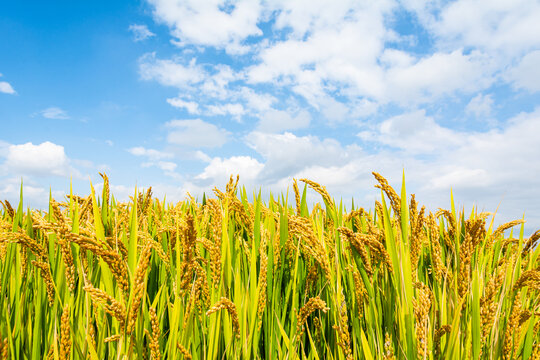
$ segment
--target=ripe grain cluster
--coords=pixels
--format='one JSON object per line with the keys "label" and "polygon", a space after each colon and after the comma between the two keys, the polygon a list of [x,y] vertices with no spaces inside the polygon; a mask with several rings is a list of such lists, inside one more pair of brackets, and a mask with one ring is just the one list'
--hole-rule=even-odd
{"label": "ripe grain cluster", "polygon": [[[224,191],[214,188],[215,198],[191,199],[174,204],[154,199],[151,190],[136,192],[128,203],[118,202],[110,193],[106,175],[101,196],[96,196],[93,186],[89,197],[69,196],[61,203],[51,198],[48,212],[22,208],[22,197],[17,210],[4,200],[0,220],[0,359],[455,359],[540,359],[540,231],[525,239],[521,220],[494,227],[489,214],[473,211],[467,216],[453,208],[432,213],[417,204],[414,195],[407,197],[404,182],[399,195],[380,174],[373,173],[382,196],[372,211],[359,208],[347,209],[333,200],[324,186],[303,178],[303,192],[294,180],[295,201],[291,205],[283,194],[263,201],[259,193],[251,203],[245,191],[231,178]],[[310,209],[306,200],[308,190],[319,193],[323,201]]]}

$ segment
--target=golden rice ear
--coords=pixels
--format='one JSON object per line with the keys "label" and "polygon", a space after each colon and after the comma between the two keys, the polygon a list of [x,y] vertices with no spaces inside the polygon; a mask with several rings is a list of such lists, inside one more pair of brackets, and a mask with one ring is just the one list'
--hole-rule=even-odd
{"label": "golden rice ear", "polygon": [[148,311],[149,316],[151,325],[151,334],[145,328],[145,332],[149,335],[150,341],[149,346],[151,353],[151,358],[157,360],[161,359],[161,354],[160,350],[159,339],[161,335],[161,331],[159,325],[159,321],[155,308],[150,307]]}
{"label": "golden rice ear", "polygon": [[397,218],[400,219],[401,217],[401,198],[397,194],[395,190],[389,185],[387,180],[381,175],[375,172],[372,172],[373,175],[380,184],[374,186],[384,191],[390,200],[391,206],[395,213]]}
{"label": "golden rice ear", "polygon": [[318,297],[313,297],[308,300],[306,304],[302,306],[297,315],[297,323],[296,338],[299,341],[304,331],[304,325],[307,319],[314,311],[319,310],[325,313],[331,309],[326,306],[326,302]]}
{"label": "golden rice ear", "polygon": [[70,313],[69,305],[65,305],[62,313],[60,330],[61,334],[60,341],[60,354],[59,358],[63,360],[70,360],[70,355],[72,343],[71,338]]}
{"label": "golden rice ear", "polygon": [[315,191],[320,194],[323,198],[326,204],[333,208],[334,207],[334,203],[331,197],[325,187],[313,181],[304,178],[299,180],[305,183]]}
{"label": "golden rice ear", "polygon": [[296,215],[299,216],[301,215],[301,199],[300,192],[298,186],[297,180],[295,179],[293,179],[293,189],[295,194],[296,210]]}
{"label": "golden rice ear", "polygon": [[240,326],[238,318],[238,313],[235,304],[226,297],[223,297],[207,311],[206,314],[208,316],[222,309],[226,309],[230,316],[231,316],[232,322],[233,331],[238,339],[240,336]]}

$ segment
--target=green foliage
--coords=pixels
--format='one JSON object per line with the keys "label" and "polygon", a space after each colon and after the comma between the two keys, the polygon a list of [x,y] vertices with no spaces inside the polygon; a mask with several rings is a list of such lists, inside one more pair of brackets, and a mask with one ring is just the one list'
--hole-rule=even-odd
{"label": "green foliage", "polygon": [[412,197],[408,202],[404,178],[399,196],[380,175],[375,174],[382,192],[374,210],[350,209],[333,202],[323,186],[303,180],[324,199],[310,210],[306,200],[307,185],[301,193],[295,185],[296,205],[289,205],[287,196],[281,195],[264,202],[259,192],[250,204],[246,192],[231,179],[224,192],[215,189],[216,199],[205,196],[200,204],[193,198],[169,205],[137,190],[128,204],[109,199],[108,178],[100,199],[91,186],[91,194],[85,198],[70,195],[62,204],[51,199],[48,212],[22,209],[22,195],[16,211],[5,201],[0,216],[0,357],[8,353],[10,359],[66,358],[77,359],[140,359],[144,358],[193,359],[459,359],[538,358],[540,345],[540,282],[538,232],[524,239],[522,227],[517,238],[504,232],[523,221],[507,223],[494,230],[492,224],[486,225],[488,214],[472,211],[468,219],[454,208],[432,214],[420,209]]}

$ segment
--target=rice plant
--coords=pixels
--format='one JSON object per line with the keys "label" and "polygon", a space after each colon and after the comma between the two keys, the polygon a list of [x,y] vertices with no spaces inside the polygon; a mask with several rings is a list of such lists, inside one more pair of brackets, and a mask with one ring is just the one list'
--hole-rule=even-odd
{"label": "rice plant", "polygon": [[[201,203],[192,198],[175,204],[154,199],[151,189],[135,193],[128,203],[119,202],[110,193],[106,174],[101,196],[97,196],[93,187],[88,197],[69,195],[62,203],[50,198],[48,211],[23,209],[22,195],[17,210],[6,200],[0,218],[0,358],[5,359],[233,359],[540,359],[540,292],[539,231],[524,239],[522,219],[495,228],[489,213],[456,211],[452,201],[450,210],[429,211],[407,195],[404,181],[399,195],[380,174],[373,173],[382,196],[371,211],[360,208],[345,209],[344,204],[335,202],[323,186],[302,178],[303,192],[294,179],[295,203],[289,204],[286,195],[271,196],[264,202],[259,192],[251,203],[245,190],[232,178],[223,191],[214,188],[214,198],[203,197]],[[308,190],[321,194],[321,202],[309,208],[306,198]]]}

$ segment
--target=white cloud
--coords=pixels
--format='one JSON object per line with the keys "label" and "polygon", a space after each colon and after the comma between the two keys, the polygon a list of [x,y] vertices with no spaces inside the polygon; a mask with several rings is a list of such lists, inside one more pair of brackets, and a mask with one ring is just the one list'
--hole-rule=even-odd
{"label": "white cloud", "polygon": [[[254,82],[267,82],[282,76],[291,76],[298,77],[301,72],[308,74],[312,71],[317,78],[323,77],[340,78],[345,79],[345,72],[349,75],[351,69],[370,67],[375,63],[377,56],[383,47],[386,30],[383,24],[383,15],[385,11],[378,4],[361,4],[357,2],[353,5],[343,3],[335,7],[335,11],[329,11],[323,15],[319,13],[314,14],[306,8],[312,7],[313,11],[318,7],[308,3],[299,5],[305,13],[301,13],[300,9],[290,13],[291,20],[286,24],[299,32],[299,36],[295,36],[284,41],[277,42],[262,50],[259,54],[261,63],[251,68],[248,73],[249,79]],[[310,26],[309,36],[304,37],[305,29],[297,27],[306,21],[311,21]],[[333,7],[333,4],[318,4],[324,7]],[[321,21],[320,17],[329,16]],[[279,16],[284,16],[282,12]]]}
{"label": "white cloud", "polygon": [[507,78],[511,81],[516,88],[522,88],[532,92],[536,92],[540,91],[540,50],[535,50],[524,56],[516,67],[510,70]]}
{"label": "white cloud", "polygon": [[70,119],[70,117],[65,110],[62,109],[58,107],[50,107],[45,109],[40,112],[42,116],[48,119],[56,119],[63,120]]}
{"label": "white cloud", "polygon": [[[0,81],[0,93],[12,94],[16,94],[16,92],[13,88],[10,83],[4,81]],[[0,77],[4,76],[1,73],[0,72]]]}
{"label": "white cloud", "polygon": [[137,42],[145,40],[151,37],[155,36],[155,34],[150,31],[146,25],[135,24],[131,24],[128,29],[132,32],[134,37],[134,41]]}
{"label": "white cloud", "polygon": [[516,55],[540,45],[540,39],[537,35],[540,31],[540,3],[535,0],[505,0],[501,1],[479,0],[460,0],[449,3],[441,9],[439,16],[432,18],[428,27],[446,42],[457,43],[461,46],[471,46],[491,52],[499,52],[508,56]]}
{"label": "white cloud", "polygon": [[210,156],[209,156],[205,153],[202,151],[198,150],[193,154],[193,158],[194,158],[203,162],[208,163],[212,160]]}
{"label": "white cloud", "polygon": [[171,153],[165,152],[153,149],[149,149],[142,147],[135,147],[128,149],[128,152],[136,156],[142,156],[146,157],[151,160],[171,159],[175,156]]}
{"label": "white cloud", "polygon": [[245,86],[240,89],[239,94],[246,102],[246,106],[250,109],[260,112],[268,110],[272,107],[272,105],[278,101],[277,98],[270,94],[266,93],[259,93],[248,87]]}
{"label": "white cloud", "polygon": [[212,159],[201,174],[198,175],[194,178],[203,180],[208,179],[217,180],[217,182],[226,182],[231,174],[239,174],[247,180],[251,179],[255,179],[264,166],[260,162],[253,158],[248,156],[234,156],[228,159],[224,159],[217,157]]}
{"label": "white cloud", "polygon": [[[465,51],[461,48],[446,49],[420,56],[400,50],[385,48],[385,42],[392,37],[393,31],[384,24],[393,7],[390,2],[379,5],[354,5],[343,2],[332,14],[319,15],[311,14],[308,9],[304,15],[296,14],[294,18],[301,24],[296,27],[291,20],[286,22],[296,35],[262,48],[258,55],[260,62],[246,69],[247,79],[252,84],[275,82],[283,87],[289,87],[304,98],[316,109],[322,111],[323,115],[331,121],[341,121],[350,117],[352,109],[347,105],[358,99],[374,100],[382,103],[395,102],[401,105],[412,105],[430,102],[439,97],[460,92],[468,93],[489,87],[495,80],[493,75],[498,68],[493,58],[480,51]],[[333,89],[348,97],[346,103],[341,103],[334,98]],[[324,5],[313,5],[315,9]]]}
{"label": "white cloud", "polygon": [[242,184],[250,189],[258,188],[261,184],[257,182],[258,177],[264,165],[256,159],[249,156],[233,156],[228,158],[215,157],[211,159],[201,173],[189,179],[182,184],[182,193],[190,192],[193,196],[201,197],[203,193],[210,194],[214,186],[216,186],[221,189],[228,182],[231,175],[234,176],[239,175],[241,179]]}
{"label": "white cloud", "polygon": [[263,132],[271,132],[276,133],[288,130],[293,130],[305,128],[309,126],[311,119],[311,115],[305,110],[298,111],[295,115],[293,111],[287,111],[272,109],[267,110],[269,111],[263,112],[260,116],[260,120],[257,126],[257,130]]}
{"label": "white cloud", "polygon": [[333,139],[324,139],[322,140],[315,136],[304,136],[300,137],[288,132],[281,134],[270,134],[259,132],[253,132],[245,136],[244,140],[249,146],[266,160],[264,171],[263,170],[261,181],[266,182],[292,175],[301,170],[316,165],[323,167],[344,164],[351,156],[359,151],[358,147],[353,146],[345,148],[337,141]]}
{"label": "white cloud", "polygon": [[244,108],[241,104],[235,103],[227,103],[229,104],[215,105],[209,105],[207,108],[209,115],[230,115],[234,117],[237,121],[241,121],[241,116],[245,114],[246,112]]}
{"label": "white cloud", "polygon": [[477,119],[482,117],[489,118],[492,114],[492,110],[494,103],[493,97],[490,94],[486,95],[479,94],[472,98],[465,108],[465,113],[474,115]]}
{"label": "white cloud", "polygon": [[191,114],[198,114],[200,113],[199,106],[197,102],[189,101],[184,100],[179,97],[175,98],[171,98],[167,99],[167,102],[172,106],[180,109],[184,108]]}
{"label": "white cloud", "polygon": [[419,154],[431,154],[443,151],[455,146],[459,146],[464,140],[463,135],[437,124],[433,118],[425,115],[425,110],[417,110],[412,112],[398,115],[387,119],[376,125],[374,131],[369,130],[360,132],[358,135],[364,142],[372,142],[403,150],[407,152]]}
{"label": "white cloud", "polygon": [[176,164],[172,162],[165,162],[161,161],[157,163],[160,168],[161,169],[165,171],[172,172],[177,168],[177,164]]}
{"label": "white cloud", "polygon": [[146,162],[141,164],[142,167],[148,167],[155,166],[166,172],[174,172],[177,167],[177,164],[173,162],[163,161],[159,161],[155,162]]}
{"label": "white cloud", "polygon": [[338,101],[331,97],[327,97],[319,99],[319,104],[321,108],[321,112],[324,117],[331,123],[342,122],[345,120],[350,119],[350,114],[352,109],[347,105],[342,102]]}
{"label": "white cloud", "polygon": [[388,68],[393,68],[395,67],[400,68],[405,68],[413,65],[416,61],[415,57],[408,53],[404,51],[391,48],[387,48],[380,54],[379,60],[384,66]]}
{"label": "white cloud", "polygon": [[458,165],[451,166],[442,166],[441,174],[433,176],[428,183],[427,187],[437,190],[447,190],[452,188],[465,189],[472,189],[476,190],[480,188],[492,185],[492,180],[486,170],[481,168],[472,168],[462,167]]}
{"label": "white cloud", "polygon": [[200,90],[204,95],[222,100],[229,98],[232,94],[229,88],[229,84],[234,81],[240,78],[242,76],[235,72],[230,66],[221,64],[214,65],[214,74],[206,76],[204,83],[200,86]]}
{"label": "white cloud", "polygon": [[70,161],[65,153],[64,147],[47,141],[37,145],[30,142],[18,145],[10,145],[7,153],[5,163],[2,165],[7,168],[9,174],[24,174],[40,176],[69,176],[70,174],[79,176],[77,171],[70,166]]}
{"label": "white cloud", "polygon": [[[43,209],[48,206],[49,194],[48,190],[41,186],[31,179],[25,178],[23,182],[23,203],[25,207],[30,206],[34,208]],[[7,199],[12,205],[14,207],[18,206],[20,196],[21,178],[17,177],[11,177],[13,178],[2,179],[2,184],[0,187],[0,199]],[[55,192],[54,195],[56,199],[60,198],[59,194]]]}
{"label": "white cloud", "polygon": [[205,73],[202,67],[196,64],[196,60],[194,57],[189,64],[185,65],[179,62],[178,59],[168,60],[163,60],[156,58],[155,53],[151,53],[143,56],[139,59],[139,72],[143,80],[155,80],[161,84],[167,86],[171,86],[181,88],[185,88],[191,85],[201,82],[205,77]]}
{"label": "white cloud", "polygon": [[411,65],[403,67],[399,66],[393,67],[387,70],[385,76],[385,91],[380,95],[380,99],[387,99],[400,103],[417,103],[428,102],[437,97],[451,95],[456,92],[462,92],[469,93],[486,88],[494,82],[492,75],[494,68],[490,58],[479,52],[473,52],[467,55],[460,49],[449,53],[438,52],[423,58]]}
{"label": "white cloud", "polygon": [[128,149],[128,152],[133,155],[146,158],[146,161],[142,162],[141,165],[142,168],[156,167],[162,170],[165,175],[177,179],[181,179],[181,176],[177,173],[175,171],[178,165],[174,162],[170,161],[164,161],[167,159],[172,159],[176,156],[173,153],[151,149],[139,146]]}
{"label": "white cloud", "polygon": [[[443,156],[450,162],[466,165],[470,168],[477,168],[480,164],[501,187],[507,186],[518,187],[530,182],[539,182],[531,178],[540,172],[540,164],[537,160],[540,149],[540,144],[537,140],[537,135],[540,131],[540,108],[536,108],[532,113],[522,113],[508,120],[503,128],[499,130],[492,130],[481,133],[469,133],[461,146],[449,152]],[[523,187],[523,191],[535,191],[529,187]]]}
{"label": "white cloud", "polygon": [[200,148],[205,147],[207,148],[220,147],[226,142],[229,134],[226,130],[220,128],[210,123],[197,119],[191,120],[174,120],[165,124],[169,132],[167,138],[168,143],[184,146]]}
{"label": "white cloud", "polygon": [[0,93],[13,94],[15,94],[16,93],[12,86],[7,82],[3,81],[0,81]]}
{"label": "white cloud", "polygon": [[167,0],[148,0],[154,7],[154,15],[157,21],[167,24],[171,29],[171,35],[176,39],[176,44],[180,46],[191,44],[221,48],[232,54],[242,54],[249,50],[248,46],[243,43],[247,37],[262,35],[262,31],[256,26],[261,14],[262,8],[259,1],[245,0],[232,3],[225,1],[200,1],[194,0],[179,2]]}
{"label": "white cloud", "polygon": [[391,9],[391,2],[382,1],[371,3],[351,2],[327,3],[329,2],[299,3],[283,2],[278,5],[284,8],[279,14],[276,23],[277,27],[289,28],[293,29],[293,34],[283,41],[279,41],[261,50],[258,55],[261,62],[247,69],[247,79],[253,83],[278,82],[278,84],[292,87],[293,91],[305,98],[317,110],[322,101],[331,97],[330,91],[335,88],[342,92],[346,92],[348,87],[355,87],[355,96],[381,97],[385,90],[382,83],[383,74],[376,60],[384,48],[385,41],[390,32],[384,25],[384,19]]}
{"label": "white cloud", "polygon": [[[284,76],[296,78],[303,76],[313,75],[317,78],[330,78],[338,81],[349,82],[352,74],[359,80],[370,76],[364,70],[370,70],[375,64],[378,54],[383,48],[386,31],[382,23],[382,13],[377,9],[370,11],[353,13],[350,17],[346,14],[331,26],[314,30],[312,34],[306,40],[300,39],[291,39],[279,42],[264,49],[258,54],[262,62],[248,70],[248,78],[253,82],[268,82]],[[362,42],[361,48],[357,45]]]}

